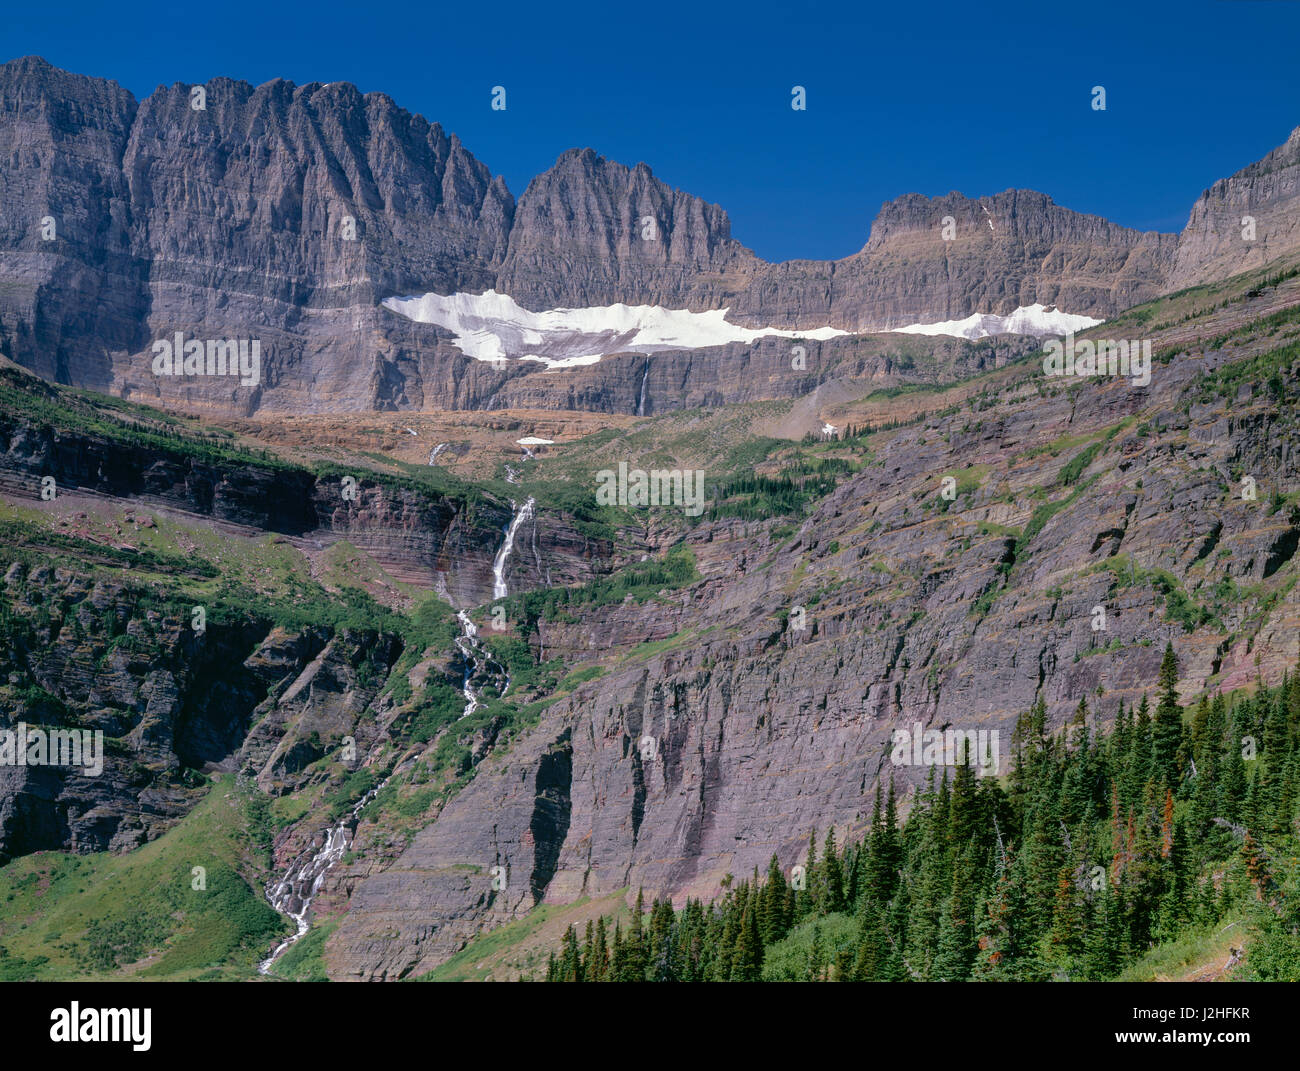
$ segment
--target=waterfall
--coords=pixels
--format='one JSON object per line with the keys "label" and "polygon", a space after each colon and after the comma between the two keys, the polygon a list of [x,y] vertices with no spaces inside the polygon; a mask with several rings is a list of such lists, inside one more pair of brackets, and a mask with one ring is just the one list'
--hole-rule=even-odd
{"label": "waterfall", "polygon": [[267,900],[276,911],[290,916],[296,923],[296,932],[276,946],[267,958],[258,964],[258,973],[265,975],[281,955],[308,932],[310,907],[328,871],[341,860],[349,846],[361,811],[372,800],[397,771],[397,765],[391,775],[364,795],[345,818],[323,831],[324,841],[320,848],[310,848],[291,863],[280,880],[266,887]]}
{"label": "waterfall", "polygon": [[[258,965],[258,973],[266,975],[284,952],[308,932],[310,907],[328,871],[340,861],[350,845],[360,813],[397,772],[402,764],[400,760],[388,778],[365,794],[345,818],[322,831],[323,845],[307,849],[291,863],[279,880],[267,885],[266,899],[279,912],[289,915],[296,923],[296,932],[274,948],[268,957]],[[485,675],[497,684],[499,694],[503,696],[509,690],[510,678],[507,669],[495,661],[479,640],[477,629],[464,609],[456,611],[462,634],[454,640],[465,662],[461,688],[466,702],[461,718],[471,715],[483,705],[475,678]],[[494,599],[505,598],[508,592],[504,573],[520,526],[535,515],[535,499],[530,496],[521,508],[512,503],[514,513],[494,562]],[[449,600],[444,581],[439,577],[438,593]],[[532,552],[537,559],[536,534],[534,523]],[[429,459],[434,457],[444,444],[439,445]]]}
{"label": "waterfall", "polygon": [[461,625],[462,635],[456,638],[455,643],[466,662],[462,678],[462,692],[466,700],[466,705],[460,718],[467,717],[478,709],[480,702],[473,683],[474,672],[479,667],[475,657],[482,650],[477,639],[477,629],[465,612],[462,610],[457,612],[457,618]]}
{"label": "waterfall", "polygon": [[[504,696],[510,685],[510,677],[505,667],[497,663],[479,640],[477,628],[463,609],[456,611],[462,634],[454,640],[465,662],[461,689],[467,703],[460,718],[471,716],[482,705],[475,679],[485,673],[498,684],[498,695]],[[511,502],[514,513],[506,531],[505,538],[494,559],[494,599],[506,598],[508,594],[505,572],[520,527],[531,517],[535,518],[535,499],[530,496],[521,508]],[[534,555],[537,555],[534,526]]]}
{"label": "waterfall", "polygon": [[507,530],[505,539],[495,558],[493,565],[494,579],[493,599],[501,599],[507,597],[508,589],[505,578],[505,569],[512,550],[516,534],[521,524],[532,515],[536,500],[530,496],[522,508],[517,509]]}
{"label": "waterfall", "polygon": [[645,416],[646,395],[649,366],[648,358],[643,369],[643,374],[640,388],[640,392],[637,413],[638,416]]}
{"label": "waterfall", "polygon": [[480,687],[475,681],[485,676],[488,681],[496,684],[499,696],[504,697],[510,686],[510,676],[505,666],[497,662],[478,638],[477,628],[464,611],[458,611],[457,616],[463,633],[454,641],[466,664],[462,674],[462,693],[467,701],[460,718],[468,717],[481,707]]}

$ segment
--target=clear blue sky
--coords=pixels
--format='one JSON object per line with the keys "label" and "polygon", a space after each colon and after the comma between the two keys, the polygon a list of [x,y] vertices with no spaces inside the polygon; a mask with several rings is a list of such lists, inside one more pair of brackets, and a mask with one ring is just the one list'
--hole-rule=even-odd
{"label": "clear blue sky", "polygon": [[[768,259],[844,257],[861,247],[881,202],[907,192],[989,194],[1014,186],[1042,190],[1064,205],[1144,229],[1179,230],[1200,191],[1281,143],[1300,119],[1300,3],[1292,0],[1208,0],[1001,4],[893,2],[876,9],[868,3],[533,3],[284,3],[274,0],[213,5],[141,0],[126,6],[72,0],[58,5],[10,5],[0,29],[0,60],[35,53],[68,70],[114,79],[142,98],[159,85],[227,75],[258,84],[278,76],[297,82],[350,80],[363,91],[381,91],[455,133],[517,195],[566,148],[585,145],[629,165],[644,160],[661,179],[726,207],[737,238]],[[808,111],[792,112],[789,93],[796,83],[807,88]],[[491,86],[507,87],[507,111],[489,109]],[[1091,86],[1107,87],[1107,111],[1091,110]]]}

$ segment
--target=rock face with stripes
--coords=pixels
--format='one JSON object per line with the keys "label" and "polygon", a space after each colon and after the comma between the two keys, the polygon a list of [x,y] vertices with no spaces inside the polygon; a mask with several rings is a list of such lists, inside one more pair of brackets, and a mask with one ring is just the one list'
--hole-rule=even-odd
{"label": "rock face with stripes", "polygon": [[[1295,448],[1297,365],[1282,361],[1275,388],[1238,390],[1229,363],[1275,353],[1279,344],[1267,327],[1241,334],[1243,351],[1229,355],[1208,345],[1223,331],[1297,306],[1300,280],[1220,312],[1137,392],[1125,380],[1041,393],[1032,373],[973,418],[964,406],[878,436],[873,461],[821,501],[795,532],[775,536],[774,524],[730,518],[702,521],[687,537],[700,581],[641,603],[630,600],[536,620],[527,635],[533,649],[572,665],[600,663],[607,671],[549,700],[535,727],[478,765],[473,779],[382,869],[358,883],[325,954],[332,977],[374,979],[416,975],[440,965],[478,931],[524,915],[539,903],[561,905],[644,887],[646,895],[714,898],[728,881],[765,868],[773,854],[786,869],[805,858],[809,829],[856,840],[869,820],[876,786],[894,782],[905,810],[934,767],[894,762],[895,732],[948,727],[999,734],[999,769],[1007,770],[1016,718],[1042,698],[1050,725],[1065,725],[1085,698],[1091,725],[1105,726],[1152,691],[1166,642],[1178,653],[1183,698],[1280,679],[1300,660],[1299,509],[1266,501],[1300,488]],[[977,472],[977,482],[942,513],[925,509],[945,472]],[[1238,594],[1258,585],[1270,601],[1255,638]],[[1269,492],[1243,500],[1237,470],[1265,474]],[[805,607],[804,629],[790,627],[792,606]],[[1188,328],[1173,324],[1156,338],[1160,346]],[[506,888],[492,887],[491,867],[509,874]],[[1040,508],[1040,487],[1058,508]]]}
{"label": "rock face with stripes", "polygon": [[1258,161],[1227,178],[1219,180],[1198,199],[1180,239],[1175,263],[1167,284],[1171,290],[1217,280],[1245,270],[1263,266],[1300,248],[1300,127],[1294,129],[1285,143]]}
{"label": "rock face with stripes", "polygon": [[[248,413],[265,406],[300,412],[346,411],[404,404],[419,407],[430,399],[404,392],[401,362],[387,363],[382,354],[402,341],[384,340],[378,303],[384,296],[416,289],[481,289],[492,285],[505,250],[515,202],[503,183],[442,128],[399,108],[384,94],[362,94],[349,84],[295,86],[280,79],[258,87],[219,77],[202,87],[164,86],[139,103],[114,83],[72,75],[29,57],[0,66],[0,191],[7,208],[0,229],[0,338],[8,356],[50,378],[193,409]],[[152,374],[151,343],[179,331],[199,339],[258,338],[268,362],[261,383],[252,389],[219,377],[162,378]],[[472,384],[461,401],[476,402]]]}
{"label": "rock face with stripes", "polygon": [[[534,407],[636,413],[646,365],[633,359],[611,371],[601,363],[551,373],[532,362],[485,363],[465,355],[444,329],[408,320],[380,304],[392,296],[500,291],[531,311],[639,303],[695,311],[728,309],[732,321],[752,327],[876,331],[1044,304],[1101,319],[1166,290],[1263,263],[1297,245],[1297,136],[1260,162],[1206,191],[1182,236],[1137,232],[1061,207],[1042,194],[1018,189],[980,198],[903,196],[881,207],[863,250],[842,260],[765,263],[734,237],[724,209],[659,181],[644,162],[630,168],[585,149],[567,151],[518,200],[456,137],[380,93],[363,94],[348,83],[295,85],[280,79],[256,87],[226,78],[159,88],[140,102],[114,82],[67,73],[30,56],[0,67],[0,350],[46,378],[196,412],[251,414]],[[800,378],[742,371],[761,356],[760,341],[655,355],[676,389],[660,392],[656,411],[680,405],[788,397],[814,387]],[[265,368],[254,386],[228,377],[154,375],[152,344],[177,332],[196,339],[259,339]],[[1243,241],[1239,216],[1257,220],[1257,240]],[[923,381],[936,370],[923,362],[900,378]],[[844,370],[821,368],[812,375],[817,383]]]}

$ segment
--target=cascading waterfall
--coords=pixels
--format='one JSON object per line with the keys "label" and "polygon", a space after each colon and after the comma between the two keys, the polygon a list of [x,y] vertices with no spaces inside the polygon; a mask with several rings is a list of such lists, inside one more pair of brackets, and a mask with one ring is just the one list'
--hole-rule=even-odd
{"label": "cascading waterfall", "polygon": [[[290,916],[296,922],[296,932],[274,948],[269,956],[258,965],[258,973],[266,975],[279,958],[310,930],[309,911],[328,871],[339,862],[348,849],[362,810],[396,774],[403,764],[399,761],[392,774],[363,797],[341,821],[323,831],[323,844],[318,848],[310,848],[293,861],[279,880],[266,887],[267,900],[277,911]],[[455,642],[465,662],[461,688],[466,702],[461,718],[471,715],[483,705],[475,679],[485,674],[498,686],[498,694],[504,696],[510,687],[510,677],[505,667],[496,662],[478,639],[477,628],[464,610],[458,610],[457,617],[462,632]],[[535,498],[529,497],[522,507],[516,507],[503,543],[494,560],[494,599],[504,598],[508,594],[505,571],[520,526],[534,516]],[[439,577],[438,593],[450,600],[444,583]],[[534,524],[533,553],[538,558]]]}
{"label": "cascading waterfall", "polygon": [[643,375],[641,383],[637,414],[639,416],[645,416],[645,408],[648,376],[649,370],[649,361],[647,360],[643,369]]}
{"label": "cascading waterfall", "polygon": [[457,616],[463,633],[454,641],[461,653],[465,664],[462,677],[462,690],[466,703],[460,718],[466,718],[482,706],[479,679],[485,677],[497,686],[498,696],[504,696],[510,687],[510,678],[507,669],[494,659],[478,638],[477,628],[464,611],[458,611]]}
{"label": "cascading waterfall", "polygon": [[507,597],[508,589],[505,578],[505,568],[512,551],[516,534],[520,526],[532,515],[536,500],[530,496],[522,508],[517,509],[507,530],[505,539],[495,558],[493,565],[494,579],[493,599],[501,599]]}
{"label": "cascading waterfall", "polygon": [[391,774],[385,780],[365,794],[346,817],[324,831],[324,840],[321,848],[310,848],[291,863],[280,880],[268,885],[266,891],[267,900],[276,911],[289,915],[296,923],[297,931],[274,948],[269,956],[258,965],[258,973],[267,975],[277,959],[308,932],[310,907],[328,871],[343,857],[349,846],[361,812],[391,778]]}
{"label": "cascading waterfall", "polygon": [[477,630],[465,611],[461,610],[456,615],[462,629],[462,635],[456,638],[455,643],[464,658],[465,664],[462,681],[462,691],[467,703],[460,718],[467,717],[478,709],[480,702],[473,683],[474,674],[479,665],[475,657],[481,654],[481,646],[477,639]]}
{"label": "cascading waterfall", "polygon": [[[462,718],[474,713],[482,704],[475,686],[475,677],[483,670],[497,681],[500,696],[504,696],[510,685],[509,673],[494,660],[478,639],[477,628],[464,610],[458,610],[457,615],[463,633],[455,642],[465,661],[462,688],[466,703]],[[535,499],[530,496],[521,508],[512,502],[513,515],[501,547],[495,557],[493,565],[494,581],[494,599],[506,598],[508,594],[505,572],[519,529],[530,517],[534,517]],[[536,557],[535,533],[534,529],[534,553]]]}

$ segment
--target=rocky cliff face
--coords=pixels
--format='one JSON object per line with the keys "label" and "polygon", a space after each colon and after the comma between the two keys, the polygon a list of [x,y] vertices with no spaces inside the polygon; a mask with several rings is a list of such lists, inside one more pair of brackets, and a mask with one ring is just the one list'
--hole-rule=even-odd
{"label": "rocky cliff face", "polygon": [[[393,638],[351,633],[334,637],[319,629],[287,633],[255,618],[225,625],[214,620],[202,635],[191,629],[187,608],[145,603],[130,585],[88,580],[73,570],[11,561],[0,587],[7,613],[2,652],[9,695],[27,695],[19,715],[6,721],[9,729],[22,717],[28,725],[59,726],[105,734],[104,770],[96,776],[70,767],[0,765],[0,860],[40,850],[121,851],[145,844],[183,816],[203,793],[199,769],[233,769],[250,729],[275,702],[273,697],[308,668],[321,646],[346,647],[350,660],[340,690],[354,692],[362,710],[374,696],[396,653]],[[368,734],[353,718],[341,731]],[[362,682],[363,663],[371,684]]]}
{"label": "rocky cliff face", "polygon": [[599,306],[617,303],[660,305],[671,308],[713,309],[728,306],[762,266],[761,261],[731,237],[729,218],[720,207],[664,185],[643,162],[630,169],[585,149],[564,153],[552,168],[532,181],[520,199],[505,260],[495,286],[530,310]]}
{"label": "rocky cliff face", "polygon": [[[1300,506],[1294,393],[1299,387],[1293,307],[1278,338],[1267,329],[1213,347],[1186,341],[1143,389],[1115,379],[1056,386],[1033,372],[985,397],[872,439],[872,462],[823,500],[791,537],[772,520],[703,522],[688,537],[703,579],[686,590],[538,621],[528,640],[535,650],[579,663],[594,659],[609,671],[549,705],[535,731],[477,767],[474,779],[381,872],[330,878],[353,893],[326,955],[336,978],[392,979],[434,968],[477,931],[546,904],[644,886],[647,893],[710,898],[775,854],[786,868],[802,859],[811,827],[854,839],[868,821],[874,785],[894,779],[906,801],[932,768],[891,763],[892,733],[913,727],[997,730],[1005,772],[1015,718],[1042,697],[1052,726],[1064,724],[1084,699],[1097,726],[1151,691],[1166,640],[1175,645],[1186,695],[1280,679],[1298,661]],[[1197,325],[1207,339],[1241,325],[1232,311]],[[946,474],[962,488],[950,504],[939,495]],[[493,865],[509,873],[505,891],[490,886]],[[793,628],[794,607],[803,607],[805,628]]]}
{"label": "rocky cliff face", "polygon": [[863,252],[839,261],[763,262],[731,238],[729,221],[723,210],[665,186],[642,164],[631,170],[587,151],[565,153],[552,169],[533,181],[520,200],[506,260],[496,287],[531,309],[606,305],[618,302],[699,309],[730,307],[736,323],[787,328],[828,326],[861,332],[962,318],[975,311],[1004,314],[1038,302],[1104,318],[1158,295],[1171,268],[1178,239],[1174,235],[1145,234],[1063,208],[1037,192],[1014,190],[975,200],[956,193],[935,199],[911,194],[882,206]]}
{"label": "rocky cliff face", "polygon": [[[156,442],[127,442],[107,434],[85,433],[33,422],[25,413],[0,415],[0,490],[18,500],[39,501],[44,477],[52,478],[58,494],[134,501],[175,512],[184,523],[216,523],[249,532],[274,532],[320,548],[343,540],[365,552],[394,578],[429,590],[440,586],[460,604],[475,604],[492,596],[494,558],[512,514],[510,503],[481,497],[472,504],[451,494],[437,494],[357,468],[354,494],[344,495],[345,470],[316,473],[296,466],[198,453],[179,444],[173,450]],[[567,584],[587,581],[611,553],[608,541],[582,536],[568,519],[556,517],[541,534],[529,532],[535,552],[512,561],[508,580],[517,585],[540,586],[544,581]]]}
{"label": "rocky cliff face", "polygon": [[113,362],[144,345],[148,266],[137,245],[128,180],[121,166],[136,110],[136,100],[116,83],[69,74],[31,57],[0,65],[0,198],[5,206],[0,222],[0,326],[5,352],[45,377],[104,390],[111,385]]}
{"label": "rocky cliff face", "polygon": [[1218,279],[1272,262],[1300,247],[1300,128],[1295,129],[1285,143],[1254,164],[1216,183],[1197,201],[1179,241],[1176,260],[1167,282],[1170,290]]}
{"label": "rocky cliff face", "polygon": [[736,303],[737,314],[755,323],[800,326],[828,323],[853,330],[877,330],[963,318],[976,311],[1003,315],[1032,304],[1052,305],[1104,319],[1160,293],[1177,245],[1176,236],[1138,232],[1060,207],[1035,191],[1012,190],[975,200],[956,193],[935,199],[911,194],[884,205],[874,221],[867,246],[857,255],[837,262],[796,261],[767,267]]}
{"label": "rocky cliff face", "polygon": [[[2,313],[6,350],[49,378],[201,408],[250,413],[270,391],[296,411],[376,407],[387,394],[390,374],[376,357],[379,299],[411,289],[482,289],[492,284],[505,249],[515,203],[503,184],[439,127],[400,109],[381,93],[363,96],[348,84],[295,86],[279,80],[257,87],[223,78],[207,83],[204,109],[192,108],[191,86],[163,87],[139,104],[113,83],[71,75],[31,57],[0,66],[0,149],[6,205],[3,270],[13,281]],[[189,337],[259,339],[265,360],[264,382],[252,389],[215,377],[172,381],[152,375],[150,343],[180,331]],[[54,238],[42,238],[40,220],[54,219]]]}
{"label": "rocky cliff face", "polygon": [[[0,226],[0,343],[8,355],[48,378],[193,411],[328,413],[371,410],[499,408],[526,396],[535,407],[625,411],[626,385],[598,364],[553,375],[525,362],[500,367],[469,359],[435,326],[416,324],[378,306],[386,296],[499,289],[530,309],[641,303],[696,310],[727,308],[746,325],[871,331],[1044,303],[1100,318],[1187,281],[1221,276],[1286,252],[1294,246],[1295,140],[1216,188],[1200,201],[1184,237],[1139,233],[1060,207],[1041,194],[1015,190],[979,199],[909,195],[883,206],[864,250],[842,261],[765,264],[733,238],[725,211],[657,181],[644,163],[630,169],[584,149],[568,152],[527,188],[520,202],[455,137],[377,93],[362,95],[348,83],[296,86],[279,79],[259,87],[218,77],[203,87],[164,86],[139,103],[114,83],[61,72],[37,58],[0,65],[0,189],[8,209]],[[160,377],[153,373],[151,343],[180,333],[187,339],[258,339],[264,366],[256,386],[217,376]],[[729,390],[736,353],[714,348],[655,357],[706,373],[722,402],[753,396],[754,380]],[[1260,241],[1239,250],[1225,221],[1247,205],[1259,220]],[[667,392],[659,409],[691,403]],[[942,231],[945,216],[953,219],[952,241]]]}

